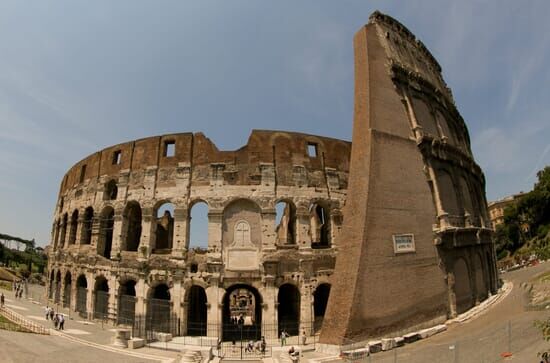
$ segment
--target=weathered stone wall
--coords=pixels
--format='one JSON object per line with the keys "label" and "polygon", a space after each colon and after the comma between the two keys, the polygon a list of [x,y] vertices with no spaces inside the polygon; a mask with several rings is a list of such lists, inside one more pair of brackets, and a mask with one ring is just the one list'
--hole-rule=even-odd
{"label": "weathered stone wall", "polygon": [[472,157],[468,132],[441,74],[441,67],[420,41],[401,24],[388,16],[376,12],[354,38],[355,62],[355,112],[348,194],[354,197],[347,199],[339,244],[342,251],[338,256],[333,279],[338,282],[332,289],[321,337],[321,343],[343,345],[375,337],[398,334],[439,323],[471,307],[496,289],[495,256],[486,212],[485,181],[481,170]]}
{"label": "weathered stone wall", "polygon": [[[327,283],[334,267],[337,248],[336,243],[342,221],[340,212],[345,200],[351,146],[349,142],[317,136],[277,131],[253,131],[246,145],[235,151],[221,151],[202,134],[173,134],[133,141],[107,148],[84,159],[71,168],[63,178],[52,230],[49,289],[60,293],[50,295],[53,300],[64,301],[74,310],[85,310],[87,317],[93,318],[98,308],[97,291],[100,282],[106,279],[109,293],[109,318],[115,322],[120,318],[119,299],[127,290],[124,284],[129,281],[135,283],[135,315],[148,315],[157,286],[168,285],[172,312],[182,321],[183,334],[191,305],[187,294],[194,285],[205,290],[208,307],[207,319],[208,329],[221,329],[223,310],[223,298],[227,290],[239,283],[256,289],[262,301],[263,324],[277,328],[277,295],[279,286],[290,282],[300,290],[300,313],[296,318],[303,327],[313,332],[311,295],[319,284]],[[191,209],[200,201],[208,204],[208,247],[206,251],[189,249]],[[322,248],[312,244],[311,209],[314,204],[322,204],[327,213],[330,244]],[[282,200],[291,206],[294,230],[290,239],[279,241],[276,232],[276,204]],[[171,248],[156,248],[159,223],[172,223]],[[173,220],[156,218],[158,209],[167,201],[174,206]],[[87,287],[79,294],[76,281],[80,278]],[[166,154],[167,144],[173,144],[175,151],[173,157]],[[308,154],[308,145],[316,149],[316,154]],[[208,331],[213,336],[220,332]]]}

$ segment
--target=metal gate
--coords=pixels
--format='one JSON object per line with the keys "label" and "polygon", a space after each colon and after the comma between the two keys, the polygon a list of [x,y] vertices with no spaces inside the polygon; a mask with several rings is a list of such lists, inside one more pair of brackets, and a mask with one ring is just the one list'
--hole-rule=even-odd
{"label": "metal gate", "polygon": [[58,281],[55,286],[55,297],[54,301],[55,303],[59,303],[60,301],[60,297],[61,283]]}
{"label": "metal gate", "polygon": [[147,330],[150,331],[170,333],[171,304],[169,300],[151,298],[148,303],[147,326]]}
{"label": "metal gate", "polygon": [[135,318],[135,311],[136,297],[129,295],[120,295],[118,303],[117,323],[120,324],[130,325],[133,326]]}
{"label": "metal gate", "polygon": [[78,287],[77,289],[76,306],[76,310],[82,318],[87,318],[87,288],[83,287]]}
{"label": "metal gate", "polygon": [[94,314],[94,318],[99,319],[107,319],[108,317],[108,309],[109,293],[105,291],[96,291],[95,295]]}

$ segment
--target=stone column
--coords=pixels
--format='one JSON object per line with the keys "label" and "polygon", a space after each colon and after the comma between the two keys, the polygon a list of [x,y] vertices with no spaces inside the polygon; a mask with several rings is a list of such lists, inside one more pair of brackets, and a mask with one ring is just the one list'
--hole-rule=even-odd
{"label": "stone column", "polygon": [[189,210],[185,208],[175,208],[174,213],[174,231],[173,235],[172,256],[174,258],[183,258],[185,252],[186,252],[189,241]]}
{"label": "stone column", "polygon": [[262,236],[262,252],[276,251],[276,244],[277,236],[275,232],[276,224],[276,209],[266,209],[261,211],[261,230],[263,231]]}
{"label": "stone column", "polygon": [[87,274],[86,272],[87,287],[87,291],[86,306],[87,316],[88,320],[93,320],[95,300],[94,302],[95,296],[95,291],[94,293],[95,285],[95,281],[93,273],[89,272]]}
{"label": "stone column", "polygon": [[217,210],[210,210],[208,214],[208,243],[209,259],[220,260],[221,262],[222,237],[223,219],[223,211]]}
{"label": "stone column", "polygon": [[79,246],[81,245],[82,237],[82,233],[84,225],[84,217],[85,211],[81,210],[78,215],[76,232],[75,241],[75,245]]}
{"label": "stone column", "polygon": [[310,284],[302,284],[300,291],[301,296],[300,299],[300,324],[299,335],[301,336],[303,331],[305,330],[307,337],[314,334],[314,316],[313,308],[314,308],[313,286]]}
{"label": "stone column", "polygon": [[449,318],[455,318],[457,315],[457,307],[455,289],[455,277],[453,272],[448,272],[447,275],[448,296],[449,298]]}
{"label": "stone column", "polygon": [[222,331],[223,320],[222,316],[223,310],[223,298],[225,293],[224,289],[219,287],[219,282],[218,278],[210,279],[210,284],[205,290],[206,295],[207,299],[207,336],[216,336],[221,337]]}
{"label": "stone column", "polygon": [[153,213],[153,209],[148,207],[146,208],[142,208],[142,219],[141,223],[142,229],[138,251],[138,259],[142,260],[146,259],[151,255],[153,247],[155,242],[156,224],[156,217]]}
{"label": "stone column", "polygon": [[118,302],[118,296],[119,286],[118,281],[116,275],[110,275],[108,279],[109,292],[108,313],[108,319],[113,321],[115,324],[117,320]]}
{"label": "stone column", "polygon": [[76,311],[77,301],[77,282],[78,276],[72,276],[71,274],[72,281],[70,294],[71,294],[70,306],[69,308],[71,312],[75,312]]}
{"label": "stone column", "polygon": [[264,277],[264,286],[260,290],[263,300],[262,323],[264,325],[270,327],[270,329],[265,329],[266,339],[278,339],[277,332],[278,322],[277,309],[278,305],[277,300],[278,288],[274,285],[275,280],[273,276]]}
{"label": "stone column", "polygon": [[300,249],[311,249],[311,237],[309,232],[310,226],[309,218],[310,218],[309,212],[306,207],[300,206],[302,207],[297,207],[296,216],[296,234],[297,244]]}
{"label": "stone column", "polygon": [[123,232],[123,224],[124,220],[122,214],[123,213],[122,209],[117,207],[114,214],[113,237],[111,253],[111,258],[119,256],[121,251],[123,240],[127,234]]}

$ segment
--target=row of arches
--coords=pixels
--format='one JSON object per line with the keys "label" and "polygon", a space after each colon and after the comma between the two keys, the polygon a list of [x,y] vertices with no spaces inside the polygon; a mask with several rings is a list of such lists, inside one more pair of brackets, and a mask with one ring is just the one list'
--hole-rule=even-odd
{"label": "row of arches", "polygon": [[444,212],[448,214],[451,224],[458,227],[463,227],[469,225],[479,227],[489,227],[486,209],[486,202],[483,196],[481,186],[462,173],[448,168],[440,167],[435,170],[436,181],[442,208]]}
{"label": "row of arches", "polygon": [[[116,292],[110,287],[107,279],[102,275],[95,277],[93,286],[89,286],[85,274],[79,274],[73,287],[74,278],[69,270],[62,277],[61,270],[50,274],[49,291],[63,289],[63,305],[67,307],[74,306],[74,310],[84,317],[92,317],[96,319],[112,319],[118,324],[133,326],[136,320],[142,318],[136,308],[139,297],[136,290],[137,280],[129,279],[120,281]],[[224,340],[231,340],[239,338],[241,333],[245,339],[259,339],[265,328],[262,315],[265,302],[261,292],[251,285],[241,283],[230,286],[225,290],[220,308],[222,316],[221,333]],[[172,332],[174,312],[174,307],[179,305],[173,299],[169,285],[161,282],[149,288],[146,297],[145,321],[147,328],[155,331]],[[301,290],[293,284],[285,283],[278,287],[276,306],[277,318],[276,336],[285,331],[291,335],[300,335],[301,309]],[[193,285],[188,288],[184,300],[186,325],[181,333],[190,336],[206,336],[209,327],[208,318],[208,310],[209,304],[205,287],[198,285]],[[330,284],[322,283],[315,288],[311,316],[315,323],[315,328],[320,328],[326,309],[330,292]],[[109,306],[110,296],[114,292],[116,297],[116,306]],[[59,296],[50,294],[50,299],[59,303]],[[71,297],[77,300],[71,305]],[[91,295],[93,301],[88,302]],[[94,289],[89,293],[88,288]],[[63,284],[59,283],[63,277]]]}
{"label": "row of arches", "polygon": [[476,252],[471,255],[471,258],[463,257],[458,257],[454,262],[452,273],[453,273],[453,289],[455,298],[454,305],[457,314],[465,312],[477,303],[486,299],[490,292],[496,291],[497,288],[495,278],[496,275],[493,269],[494,264],[490,252]]}
{"label": "row of arches", "polygon": [[[77,234],[80,230],[79,244],[83,245],[92,244],[93,235],[97,235],[96,244],[97,253],[106,258],[111,258],[113,243],[116,213],[112,205],[107,205],[97,214],[92,207],[87,207],[84,211],[83,216],[79,219],[79,210],[75,209],[69,219],[69,214],[65,213],[54,225],[53,242],[54,250],[75,244],[77,240]],[[330,248],[332,243],[332,219],[328,201],[316,200],[310,204],[306,215],[302,212],[301,218],[303,223],[309,223],[309,236],[312,248]],[[150,232],[154,237],[151,241],[151,253],[163,254],[170,253],[174,245],[175,211],[175,206],[168,201],[157,206],[153,212],[154,217]],[[129,201],[121,213],[120,251],[138,251],[143,231],[143,225],[144,217],[142,208],[137,201]],[[298,241],[298,232],[297,227],[298,221],[297,208],[291,200],[282,200],[276,203],[275,230],[277,245],[296,245]],[[208,205],[203,201],[198,201],[191,206],[187,219],[187,249],[206,249],[208,245],[208,232],[209,216]],[[251,225],[259,228],[261,211],[257,204],[247,199],[241,199],[229,204],[224,210],[224,220],[230,217],[232,205],[244,201],[251,206],[249,210],[257,216]],[[67,229],[69,229],[69,235],[66,239]]]}

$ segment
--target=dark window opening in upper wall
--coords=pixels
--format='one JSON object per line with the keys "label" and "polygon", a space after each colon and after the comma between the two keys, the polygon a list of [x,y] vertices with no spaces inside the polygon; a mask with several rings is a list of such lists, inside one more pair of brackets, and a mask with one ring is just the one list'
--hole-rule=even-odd
{"label": "dark window opening in upper wall", "polygon": [[115,165],[119,165],[121,162],[121,156],[122,154],[121,150],[116,150],[118,151],[114,151],[113,155],[112,164]]}
{"label": "dark window opening in upper wall", "polygon": [[82,164],[80,175],[80,183],[82,183],[84,181],[86,172],[86,164],[84,164],[83,166]]}
{"label": "dark window opening in upper wall", "polygon": [[308,143],[307,148],[308,153],[309,157],[317,157],[318,155],[317,144],[313,143]]}
{"label": "dark window opening in upper wall", "polygon": [[171,140],[169,141],[165,141],[164,144],[164,149],[163,156],[166,157],[174,157],[175,155],[175,141]]}

